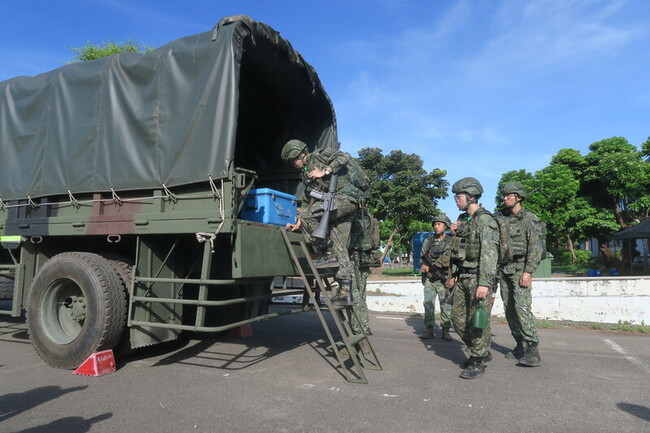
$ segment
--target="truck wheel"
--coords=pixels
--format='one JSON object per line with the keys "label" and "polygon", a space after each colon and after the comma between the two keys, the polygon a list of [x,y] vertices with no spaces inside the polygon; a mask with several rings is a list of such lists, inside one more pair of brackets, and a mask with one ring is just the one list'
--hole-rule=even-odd
{"label": "truck wheel", "polygon": [[14,280],[8,278],[0,277],[0,300],[11,300],[13,297],[14,284]]}
{"label": "truck wheel", "polygon": [[116,271],[109,262],[96,254],[76,252],[58,254],[46,262],[36,276],[32,284],[27,305],[27,319],[28,329],[33,346],[41,358],[50,366],[67,369],[77,368],[91,354],[97,351],[112,349],[118,341],[125,327],[127,307],[126,295],[123,289],[123,284]]}

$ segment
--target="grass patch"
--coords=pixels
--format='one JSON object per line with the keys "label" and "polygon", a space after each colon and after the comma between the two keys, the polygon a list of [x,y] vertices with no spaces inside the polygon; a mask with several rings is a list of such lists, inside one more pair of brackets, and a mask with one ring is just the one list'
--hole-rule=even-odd
{"label": "grass patch", "polygon": [[564,327],[562,323],[563,322],[544,320],[546,319],[535,319],[535,323],[537,328],[544,329],[558,329]]}
{"label": "grass patch", "polygon": [[386,269],[382,270],[381,274],[387,276],[410,276],[419,275],[419,273],[414,273],[413,267],[401,267],[403,268],[398,268]]}
{"label": "grass patch", "polygon": [[644,323],[638,324],[632,324],[628,322],[619,321],[618,323],[581,322],[565,321],[556,321],[541,319],[536,319],[535,322],[538,329],[554,329],[567,328],[588,329],[600,331],[608,331],[645,334],[650,334],[650,327]]}
{"label": "grass patch", "polygon": [[588,266],[584,265],[552,265],[552,273],[571,274],[582,274],[587,275]]}
{"label": "grass patch", "polygon": [[613,325],[611,329],[617,331],[625,332],[629,332],[646,333],[644,334],[650,333],[650,326],[646,326],[643,322],[641,325],[635,325],[628,322],[619,321],[617,324]]}

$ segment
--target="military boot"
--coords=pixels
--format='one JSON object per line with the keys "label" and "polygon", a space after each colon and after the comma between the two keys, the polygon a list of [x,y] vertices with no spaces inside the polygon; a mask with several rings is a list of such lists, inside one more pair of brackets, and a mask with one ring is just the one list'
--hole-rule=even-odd
{"label": "military boot", "polygon": [[443,327],[442,330],[442,334],[441,338],[445,341],[453,341],[453,339],[450,334],[449,332],[450,328],[448,327]]}
{"label": "military boot", "polygon": [[505,354],[505,358],[510,359],[521,359],[524,355],[525,349],[522,341],[518,341],[516,346],[513,350],[508,352]]}
{"label": "military boot", "polygon": [[493,358],[492,354],[488,351],[487,355],[482,358],[475,357],[471,357],[464,362],[461,366],[464,369],[468,368],[470,364],[472,359],[479,359],[481,360],[483,364],[492,360]]}
{"label": "military boot", "polygon": [[482,358],[475,357],[471,357],[468,362],[467,367],[460,373],[459,377],[465,379],[473,379],[485,373],[485,365]]}
{"label": "military boot", "polygon": [[527,347],[523,356],[519,361],[519,363],[528,366],[532,367],[536,367],[541,365],[541,357],[538,350],[538,342],[531,342]]}
{"label": "military boot", "polygon": [[344,280],[339,280],[339,285],[337,290],[334,296],[333,301],[340,305],[352,305],[351,282],[351,280],[342,279]]}
{"label": "military boot", "polygon": [[422,339],[433,339],[434,337],[433,326],[427,326],[425,332],[419,335],[419,338]]}

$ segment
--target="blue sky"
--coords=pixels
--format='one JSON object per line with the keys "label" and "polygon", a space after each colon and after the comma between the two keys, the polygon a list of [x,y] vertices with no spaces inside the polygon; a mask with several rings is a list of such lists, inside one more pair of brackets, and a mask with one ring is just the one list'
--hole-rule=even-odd
{"label": "blue sky", "polygon": [[[614,136],[624,136],[637,147],[650,136],[650,0],[318,0],[302,1],[234,0],[75,0],[0,0],[0,81],[19,75],[35,75],[63,65],[75,54],[70,48],[88,44],[132,39],[157,47],[180,37],[208,30],[224,15],[246,14],[277,29],[316,69],[336,109],[342,148],[356,156],[362,147],[380,147],[386,152],[397,149],[422,156],[426,169],[447,169],[450,184],[464,176],[476,176],[485,186],[484,205],[492,210],[497,181],[505,171],[524,169],[533,172],[545,167],[559,149],[570,147],[586,153],[590,143]],[[453,219],[459,214],[451,199],[444,200],[438,204]]]}

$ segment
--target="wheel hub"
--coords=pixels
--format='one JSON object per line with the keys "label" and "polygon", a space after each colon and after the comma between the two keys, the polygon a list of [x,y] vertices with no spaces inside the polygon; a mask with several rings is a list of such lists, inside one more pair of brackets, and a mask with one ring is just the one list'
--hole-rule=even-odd
{"label": "wheel hub", "polygon": [[81,296],[71,296],[64,301],[64,307],[68,309],[68,313],[73,320],[79,323],[84,322],[86,315],[86,306],[85,297]]}

